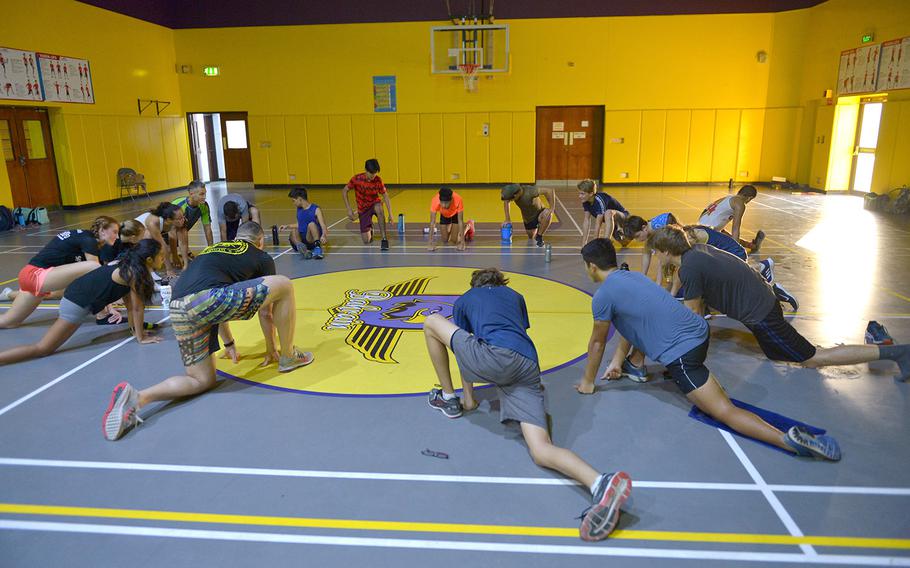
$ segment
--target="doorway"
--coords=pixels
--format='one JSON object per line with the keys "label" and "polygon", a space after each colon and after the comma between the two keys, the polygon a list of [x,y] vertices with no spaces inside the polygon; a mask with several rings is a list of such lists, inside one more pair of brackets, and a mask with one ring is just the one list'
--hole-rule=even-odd
{"label": "doorway", "polygon": [[11,187],[14,206],[35,207],[59,206],[61,201],[47,109],[7,107],[0,109],[0,143],[6,164]]}
{"label": "doorway", "polygon": [[600,180],[602,171],[604,106],[563,106],[561,107],[537,107],[536,120],[536,180],[579,180],[589,178]]}
{"label": "doorway", "polygon": [[191,154],[194,178],[206,182],[214,181],[243,182],[251,183],[253,179],[247,120],[247,112],[227,112],[225,113],[189,113],[187,119],[190,136]]}
{"label": "doorway", "polygon": [[861,101],[856,140],[853,158],[851,184],[851,190],[861,192],[869,192],[871,187],[879,130],[883,107],[883,103],[879,101]]}

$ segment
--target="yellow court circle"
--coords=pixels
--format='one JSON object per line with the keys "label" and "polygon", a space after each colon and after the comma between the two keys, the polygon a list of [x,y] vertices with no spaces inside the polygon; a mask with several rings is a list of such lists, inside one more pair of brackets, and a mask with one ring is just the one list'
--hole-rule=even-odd
{"label": "yellow court circle", "polygon": [[[435,313],[451,318],[453,302],[468,288],[473,268],[437,267],[359,268],[293,279],[297,311],[295,345],[315,354],[315,363],[288,373],[279,373],[275,364],[259,368],[266,348],[257,318],[230,323],[241,358],[237,364],[218,358],[219,375],[265,388],[311,394],[343,396],[407,396],[426,393],[437,381],[426,347],[421,325],[428,315]],[[529,334],[536,345],[542,373],[574,362],[585,353],[591,324],[591,296],[580,289],[542,277],[506,272],[511,287],[525,297],[531,324]],[[450,352],[450,368],[459,387],[460,378],[454,358]]]}

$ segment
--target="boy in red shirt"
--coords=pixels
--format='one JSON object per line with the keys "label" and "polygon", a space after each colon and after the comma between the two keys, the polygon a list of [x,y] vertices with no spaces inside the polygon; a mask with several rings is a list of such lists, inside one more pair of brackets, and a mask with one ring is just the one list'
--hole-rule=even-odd
{"label": "boy in red shirt", "polygon": [[[356,175],[348,182],[343,191],[343,198],[351,222],[359,219],[361,236],[364,244],[372,242],[373,232],[372,218],[375,214],[377,218],[381,234],[381,250],[389,250],[386,228],[386,223],[392,224],[392,214],[390,201],[386,188],[378,174],[380,170],[379,162],[375,159],[368,159],[365,163],[365,172]],[[355,216],[350,204],[348,194],[352,189],[355,193],[358,214]],[[380,194],[388,212],[388,217],[384,218]]]}
{"label": "boy in red shirt", "polygon": [[462,197],[447,187],[442,187],[437,194],[432,198],[430,208],[430,222],[428,251],[435,251],[436,247],[435,236],[437,221],[437,212],[440,216],[440,220],[442,241],[457,245],[457,250],[461,251],[465,250],[465,225],[463,217],[464,208]]}

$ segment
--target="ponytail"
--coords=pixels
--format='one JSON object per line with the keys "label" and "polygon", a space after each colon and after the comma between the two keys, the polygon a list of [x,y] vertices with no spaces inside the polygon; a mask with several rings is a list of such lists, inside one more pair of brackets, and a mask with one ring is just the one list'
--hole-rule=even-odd
{"label": "ponytail", "polygon": [[154,292],[154,282],[147,263],[148,258],[154,258],[159,252],[161,248],[160,244],[155,239],[142,239],[133,247],[127,249],[120,255],[118,270],[121,278],[130,285],[131,289],[137,293],[145,303],[149,303]]}
{"label": "ponytail", "polygon": [[117,220],[111,217],[107,216],[98,216],[93,222],[90,229],[97,240],[99,237],[100,231],[105,230],[114,225],[119,224]]}
{"label": "ponytail", "polygon": [[127,239],[144,235],[146,229],[143,223],[134,219],[124,221],[121,225],[119,234],[122,239],[127,238]]}

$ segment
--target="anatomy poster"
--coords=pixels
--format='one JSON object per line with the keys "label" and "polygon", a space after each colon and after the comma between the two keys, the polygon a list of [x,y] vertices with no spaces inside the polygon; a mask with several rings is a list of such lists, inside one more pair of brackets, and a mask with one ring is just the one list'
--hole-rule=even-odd
{"label": "anatomy poster", "polygon": [[35,53],[7,48],[0,48],[0,99],[43,100],[40,82],[40,75]]}
{"label": "anatomy poster", "polygon": [[94,94],[88,60],[77,59],[42,53],[38,53],[39,67],[44,90],[45,100],[49,101],[94,104]]}
{"label": "anatomy poster", "polygon": [[910,88],[910,36],[905,38],[889,41],[882,44],[880,77],[878,86],[880,91]]}
{"label": "anatomy poster", "polygon": [[875,44],[849,50],[842,52],[839,68],[837,95],[845,95],[872,92],[876,91],[880,59],[881,45]]}

